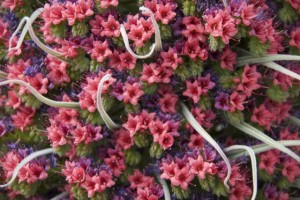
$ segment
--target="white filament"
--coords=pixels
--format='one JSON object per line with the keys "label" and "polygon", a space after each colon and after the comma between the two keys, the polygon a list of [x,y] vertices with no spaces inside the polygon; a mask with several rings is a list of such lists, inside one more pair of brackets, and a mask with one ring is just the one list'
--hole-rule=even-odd
{"label": "white filament", "polygon": [[193,128],[207,141],[214,147],[223,159],[227,167],[227,175],[224,181],[224,183],[225,187],[229,189],[229,187],[228,182],[231,175],[231,167],[229,159],[227,157],[221,148],[217,143],[202,127],[197,121],[189,110],[185,104],[181,103],[182,111],[183,114],[186,119]]}
{"label": "white filament", "polygon": [[20,169],[24,166],[29,162],[41,156],[53,153],[55,153],[55,149],[53,148],[49,148],[47,149],[41,150],[33,153],[24,158],[16,167],[13,172],[13,174],[9,182],[3,185],[0,185],[0,188],[2,188],[10,186],[17,177],[18,174]]}
{"label": "white filament", "polygon": [[69,102],[55,101],[43,96],[34,88],[29,84],[21,80],[13,79],[12,80],[8,80],[0,82],[0,86],[11,84],[17,84],[25,86],[36,98],[47,105],[54,107],[71,108],[77,108],[79,107],[79,103],[77,102]]}
{"label": "white filament", "polygon": [[108,115],[104,108],[101,96],[103,88],[105,81],[110,80],[108,79],[112,77],[111,76],[110,74],[106,74],[100,81],[98,85],[97,96],[97,104],[96,102],[97,109],[101,117],[109,129],[115,129],[120,127],[120,125],[113,122],[111,118]]}
{"label": "white filament", "polygon": [[285,146],[274,140],[257,129],[244,122],[237,124],[239,123],[235,123],[228,121],[230,123],[238,129],[251,136],[269,145],[274,148],[279,150],[285,153],[293,158],[298,162],[300,163],[300,157],[292,151],[289,149],[285,147]]}
{"label": "white filament", "polygon": [[169,189],[167,184],[165,180],[161,179],[158,175],[157,177],[158,179],[163,188],[164,194],[164,196],[165,200],[171,200],[171,197]]}
{"label": "white filament", "polygon": [[257,175],[257,165],[255,153],[253,149],[247,146],[243,145],[234,145],[224,149],[226,150],[224,151],[228,152],[234,150],[240,150],[240,149],[244,150],[249,154],[251,162],[252,170],[252,174],[253,190],[251,200],[255,200],[256,198],[258,186],[257,184],[258,180]]}
{"label": "white filament", "polygon": [[261,57],[247,56],[239,57],[237,63],[237,65],[242,66],[246,64],[254,64],[270,62],[277,61],[300,61],[300,56],[295,55],[281,54],[268,54],[270,55],[265,55]]}
{"label": "white filament", "polygon": [[[9,41],[9,51],[12,50],[16,50],[20,48],[28,31],[32,39],[42,50],[51,55],[55,57],[62,57],[62,55],[60,52],[56,51],[42,43],[37,37],[32,27],[32,24],[36,19],[43,11],[45,9],[41,8],[38,8],[30,17],[25,17],[22,19],[14,33],[12,35]],[[24,24],[25,24],[19,39],[16,46],[14,47],[12,47],[12,41]]]}
{"label": "white filament", "polygon": [[64,192],[60,194],[50,199],[53,200],[59,200],[68,196],[68,192]]}

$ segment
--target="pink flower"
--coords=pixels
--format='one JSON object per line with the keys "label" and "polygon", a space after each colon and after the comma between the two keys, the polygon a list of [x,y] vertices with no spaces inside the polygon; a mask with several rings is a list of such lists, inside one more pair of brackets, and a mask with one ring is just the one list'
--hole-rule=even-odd
{"label": "pink flower", "polygon": [[22,1],[20,0],[3,0],[1,6],[1,7],[5,8],[9,8],[10,10],[11,13],[17,6],[21,6],[22,5]]}
{"label": "pink flower", "polygon": [[163,24],[169,24],[170,21],[175,18],[176,14],[173,10],[173,6],[169,3],[164,4],[162,3],[161,3],[157,5],[157,10],[155,14],[156,18],[162,21]]}
{"label": "pink flower", "polygon": [[113,53],[112,52],[109,48],[108,43],[106,40],[104,42],[96,41],[93,43],[93,47],[94,46],[91,53],[91,57],[101,63],[102,62],[109,56]]}
{"label": "pink flower", "polygon": [[245,181],[245,179],[242,175],[240,171],[241,171],[240,167],[237,165],[233,165],[232,170],[231,176],[230,177],[229,182],[231,186],[236,186],[240,184]]}
{"label": "pink flower", "polygon": [[154,180],[152,177],[145,176],[138,170],[134,170],[134,171],[133,175],[128,176],[128,181],[131,183],[130,188],[134,189],[137,188],[147,187],[152,184],[153,184]]}
{"label": "pink flower", "polygon": [[276,163],[278,163],[279,162],[278,153],[276,150],[272,150],[265,153],[262,153],[260,156],[259,169],[263,169],[267,171],[270,175],[273,175],[275,168]]}
{"label": "pink flower", "polygon": [[83,128],[79,123],[76,127],[76,129],[70,131],[70,132],[74,139],[74,144],[78,145],[79,144],[83,142],[87,139],[87,131],[86,127],[83,126]]}
{"label": "pink flower", "polygon": [[128,38],[133,41],[134,41],[134,44],[138,47],[142,47],[147,38],[146,39],[147,35],[144,33],[144,29],[142,25],[138,25],[140,26],[131,26],[130,31],[128,34]]}
{"label": "pink flower", "polygon": [[164,133],[159,136],[159,140],[158,141],[161,146],[163,149],[167,149],[173,146],[174,140],[173,136],[169,133]]}
{"label": "pink flower", "polygon": [[198,81],[190,82],[191,81],[186,81],[186,86],[188,88],[184,91],[183,95],[189,97],[193,100],[195,104],[200,100],[200,96],[202,93],[202,91],[198,83]]}
{"label": "pink flower", "polygon": [[134,143],[133,139],[130,134],[130,132],[124,129],[121,129],[118,134],[118,137],[116,141],[118,145],[119,145],[125,150],[129,149],[130,147],[134,145]]}
{"label": "pink flower", "polygon": [[101,2],[100,3],[101,8],[106,9],[110,6],[116,7],[117,6],[118,6],[119,1],[117,0],[96,0]]}
{"label": "pink flower", "polygon": [[262,43],[265,43],[268,39],[270,42],[274,42],[275,39],[274,38],[275,31],[273,25],[272,19],[268,19],[270,20],[262,21],[253,21],[251,24],[252,30],[248,33],[252,36],[254,36],[260,39]]}
{"label": "pink flower", "polygon": [[163,179],[170,179],[175,176],[175,169],[177,166],[174,162],[173,160],[171,163],[162,162],[162,166],[159,168],[164,172],[159,176]]}
{"label": "pink flower", "polygon": [[47,89],[48,79],[43,77],[44,76],[40,73],[37,74],[33,77],[28,77],[28,83],[33,87],[41,94],[47,94]]}
{"label": "pink flower", "polygon": [[196,158],[198,159],[189,158],[189,163],[191,167],[191,173],[193,173],[199,177],[201,179],[205,179],[206,175],[207,172],[209,168],[209,164],[208,162],[204,162],[202,156],[200,155]]}
{"label": "pink flower", "polygon": [[99,188],[100,188],[99,192],[101,192],[105,190],[107,188],[109,188],[115,184],[115,182],[111,179],[113,178],[112,175],[105,170],[101,170],[99,174],[99,178],[97,181],[97,183],[99,179],[99,186],[100,184]]}
{"label": "pink flower", "polygon": [[8,101],[6,102],[6,106],[13,107],[11,108],[15,109],[19,108],[21,104],[21,100],[19,96],[13,91],[8,91]]}
{"label": "pink flower", "polygon": [[63,41],[60,41],[61,46],[62,47],[57,50],[62,53],[62,55],[66,58],[73,58],[77,56],[78,54],[78,47],[75,43],[65,40],[61,40]]}
{"label": "pink flower", "polygon": [[188,146],[190,149],[194,149],[196,148],[201,149],[204,145],[204,140],[202,136],[198,134],[193,134],[191,135],[190,136],[190,141],[188,145]]}
{"label": "pink flower", "polygon": [[236,92],[235,92],[230,95],[230,112],[235,112],[236,110],[240,110],[240,111],[244,110],[244,106],[243,105],[246,98],[246,96],[242,94],[240,94]]}
{"label": "pink flower", "polygon": [[247,3],[245,3],[244,2],[243,7],[241,10],[241,15],[242,21],[245,26],[249,26],[251,23],[251,22],[257,15],[254,10],[254,5],[252,4],[247,5]]}
{"label": "pink flower", "polygon": [[260,78],[261,78],[261,75],[258,71],[257,73],[256,67],[255,65],[251,67],[247,65],[246,65],[244,69],[244,71],[242,75],[242,80],[240,84],[238,86],[237,90],[245,93],[247,97],[251,96],[253,90],[260,88],[260,85],[257,83]]}
{"label": "pink flower", "polygon": [[93,197],[96,192],[100,190],[99,181],[99,176],[96,175],[91,177],[90,175],[86,175],[86,179],[85,180],[80,186],[85,189],[88,193],[88,197],[90,198]]}
{"label": "pink flower", "polygon": [[136,58],[131,55],[131,54],[126,51],[125,53],[121,53],[119,56],[120,60],[121,60],[120,67],[123,69],[127,69],[131,70],[135,68],[137,60]]}
{"label": "pink flower", "polygon": [[195,17],[184,17],[183,19],[183,23],[186,27],[186,29],[182,31],[182,34],[189,40],[197,40],[203,43],[206,41],[206,37],[204,35],[204,27],[199,19]]}
{"label": "pink flower", "polygon": [[158,120],[153,121],[149,126],[150,132],[153,136],[153,141],[155,142],[159,142],[159,140],[162,134],[167,133],[168,131],[168,123],[164,123],[161,121],[157,119]]}
{"label": "pink flower", "polygon": [[113,69],[114,68],[119,71],[121,71],[124,69],[121,66],[122,62],[120,58],[120,53],[116,50],[114,49],[113,53],[109,56],[109,67],[110,65]]}
{"label": "pink flower", "polygon": [[151,20],[151,18],[148,18],[146,21],[144,18],[140,18],[139,23],[143,26],[145,34],[145,40],[149,40],[151,38],[155,31],[154,26]]}
{"label": "pink flower", "polygon": [[184,54],[189,56],[191,59],[195,60],[198,55],[200,54],[201,50],[200,45],[199,47],[199,42],[196,40],[188,40],[190,41],[186,41],[184,47],[183,52]]}
{"label": "pink flower", "polygon": [[131,137],[133,137],[133,136],[136,132],[140,130],[141,126],[141,125],[140,121],[139,116],[132,117],[134,116],[130,114],[128,116],[128,121],[124,124],[123,125],[124,128],[129,131]]}
{"label": "pink flower", "polygon": [[[102,25],[102,22],[105,20],[101,17],[103,16],[97,15],[96,15],[94,20],[90,20],[89,23],[91,27],[91,31],[94,35],[99,36],[103,35],[102,34],[102,30],[103,32],[104,28]],[[102,0],[101,2],[103,2]]]}
{"label": "pink flower", "polygon": [[298,162],[292,159],[290,159],[288,160],[283,163],[283,167],[284,167],[282,171],[282,175],[286,177],[289,181],[290,182],[294,182],[296,177],[299,177],[300,175],[300,168],[298,163],[296,163]]}
{"label": "pink flower", "polygon": [[92,9],[92,1],[90,0],[78,0],[76,5],[75,8],[76,15],[79,20],[83,20],[85,18],[94,14],[94,13]]}
{"label": "pink flower", "polygon": [[1,165],[4,171],[7,178],[11,177],[13,173],[13,172],[16,167],[21,161],[23,159],[20,154],[19,154],[15,151],[11,151],[6,154],[5,155],[1,161]]}
{"label": "pink flower", "polygon": [[150,84],[160,82],[160,78],[158,76],[159,73],[156,68],[156,64],[154,63],[149,64],[149,65],[145,63],[143,65],[143,69],[142,76],[140,78],[141,80],[149,83]]}
{"label": "pink flower", "polygon": [[215,83],[211,81],[210,76],[210,74],[206,74],[205,77],[199,77],[198,79],[198,83],[201,89],[201,94],[202,94],[206,95],[210,89],[211,90],[213,87],[214,89]]}
{"label": "pink flower", "polygon": [[57,59],[49,55],[48,56],[48,61],[49,61],[47,65],[47,69],[51,71],[48,73],[48,77],[53,83],[57,85],[61,84],[65,82],[70,82],[70,78],[67,73],[67,67],[68,69],[67,63]]}
{"label": "pink flower", "polygon": [[30,64],[30,60],[27,60],[26,62],[22,59],[20,59],[16,62],[18,63],[12,64],[7,64],[8,74],[8,79],[21,79],[25,76],[23,75],[25,70]]}
{"label": "pink flower", "polygon": [[[49,18],[50,22],[56,25],[60,24],[63,20],[64,22],[64,18],[62,14],[62,12],[64,11],[64,7],[61,4],[55,3],[51,5],[50,8]],[[45,7],[47,7],[46,4]]]}
{"label": "pink flower", "polygon": [[78,111],[74,109],[69,109],[61,108],[58,110],[58,114],[53,118],[57,121],[61,122],[62,124],[71,125],[75,126],[78,122],[77,118],[78,116]]}
{"label": "pink flower", "polygon": [[1,18],[0,20],[0,39],[5,39],[5,38],[8,34],[8,23],[6,22],[5,24]]}
{"label": "pink flower", "polygon": [[70,184],[75,183],[80,183],[84,181],[86,176],[85,171],[82,167],[78,166],[76,166],[74,162],[72,162],[66,161],[65,166],[62,170],[63,175],[66,176],[66,179]]}
{"label": "pink flower", "polygon": [[279,72],[275,71],[273,73],[273,78],[274,76],[273,81],[274,85],[280,85],[283,90],[287,91],[288,89],[288,88],[292,87],[293,83],[292,82],[293,80],[294,79],[289,76]]}
{"label": "pink flower", "polygon": [[43,180],[47,178],[48,176],[48,175],[43,167],[34,162],[32,163],[28,163],[22,168],[21,169],[18,175],[19,181],[19,183],[25,181],[30,184],[31,183],[33,183],[39,180]]}
{"label": "pink flower", "polygon": [[231,48],[226,48],[225,51],[223,51],[221,59],[221,67],[222,69],[226,69],[231,71],[235,70],[234,69],[233,65],[236,63],[237,54],[234,52],[229,49]]}
{"label": "pink flower", "polygon": [[238,32],[238,29],[234,26],[237,26],[233,23],[229,23],[223,26],[223,28],[222,41],[226,44],[228,44],[230,39],[234,37]]}
{"label": "pink flower", "polygon": [[[168,52],[161,52],[160,54],[163,60],[163,62],[162,66],[165,67],[170,67],[174,70],[176,70],[176,69],[182,62],[182,58],[178,56],[178,55],[174,50],[173,48],[169,48]],[[146,65],[145,63],[144,65]]]}
{"label": "pink flower", "polygon": [[137,105],[139,99],[144,93],[140,88],[140,84],[138,83],[128,84],[130,83],[125,83],[125,92],[123,94],[124,102],[126,103],[130,102],[133,105]]}
{"label": "pink flower", "polygon": [[188,167],[184,167],[180,169],[176,168],[175,169],[175,177],[171,178],[171,181],[172,185],[176,186],[180,186],[183,190],[187,190],[189,184],[194,178],[194,174],[190,173],[190,169],[189,171]]}
{"label": "pink flower", "polygon": [[66,19],[68,20],[68,25],[70,26],[74,25],[75,22],[77,17],[75,9],[76,9],[76,8],[75,4],[68,1],[65,5],[65,10],[62,11],[62,16]]}
{"label": "pink flower", "polygon": [[262,104],[258,107],[260,108],[255,108],[251,117],[251,121],[254,122],[258,123],[258,124],[267,128],[267,130],[269,130],[272,124],[273,120],[273,113],[272,113],[268,110],[266,108],[264,104]]}
{"label": "pink flower", "polygon": [[32,124],[34,115],[36,111],[31,108],[27,107],[20,107],[16,114],[12,115],[11,118],[12,118],[14,127],[18,128],[23,132],[26,127]]}
{"label": "pink flower", "polygon": [[114,176],[118,177],[120,176],[122,172],[126,167],[124,159],[125,157],[123,153],[121,152],[120,151],[121,155],[121,156],[112,155],[111,154],[109,158],[105,158],[104,161],[107,166],[112,170]]}
{"label": "pink flower", "polygon": [[85,110],[88,110],[90,112],[95,112],[96,110],[96,103],[94,98],[93,97],[91,93],[87,93],[88,92],[84,93],[80,93],[79,98],[80,107]]}
{"label": "pink flower", "polygon": [[177,95],[171,94],[167,94],[165,95],[161,98],[159,100],[159,104],[162,111],[166,113],[176,113],[176,109],[175,107],[177,103],[178,99]]}
{"label": "pink flower", "polygon": [[221,15],[218,13],[214,15],[211,14],[203,16],[206,22],[205,27],[205,31],[211,35],[215,37],[222,36],[223,32],[223,26],[222,22],[223,22]]}
{"label": "pink flower", "polygon": [[[295,47],[299,49],[300,49],[300,28],[297,28],[297,29],[291,32],[291,39],[289,43],[290,45]],[[300,3],[298,4],[300,5]],[[300,6],[299,7],[300,10]]]}
{"label": "pink flower", "polygon": [[120,35],[120,30],[119,26],[120,26],[119,22],[111,15],[109,15],[107,21],[102,20],[101,24],[104,29],[101,33],[102,36],[113,37],[119,37]]}
{"label": "pink flower", "polygon": [[143,110],[139,116],[140,123],[141,125],[141,129],[145,130],[149,128],[150,124],[152,123],[154,119],[156,114],[154,113],[149,113],[145,110]]}
{"label": "pink flower", "polygon": [[292,7],[298,11],[299,13],[300,11],[300,4],[299,0],[288,0],[288,1]]}
{"label": "pink flower", "polygon": [[55,148],[66,144],[67,143],[66,134],[62,127],[56,125],[56,122],[50,119],[51,125],[51,126],[47,128],[48,134],[47,133],[48,139],[52,142],[52,146]]}

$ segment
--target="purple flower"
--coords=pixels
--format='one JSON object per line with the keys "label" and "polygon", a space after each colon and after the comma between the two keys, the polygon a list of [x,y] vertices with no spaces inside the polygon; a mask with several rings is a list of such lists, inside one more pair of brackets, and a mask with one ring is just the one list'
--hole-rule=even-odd
{"label": "purple flower", "polygon": [[120,101],[124,100],[123,99],[123,95],[124,91],[123,87],[124,87],[122,82],[118,82],[112,86],[112,90],[110,94],[110,95],[115,97]]}
{"label": "purple flower", "polygon": [[215,107],[218,109],[221,109],[227,111],[229,110],[229,98],[227,94],[223,93],[220,94],[220,95],[216,97],[215,103]]}
{"label": "purple flower", "polygon": [[4,135],[6,133],[12,130],[13,128],[11,124],[11,123],[10,119],[6,118],[2,118],[4,119],[0,120],[0,137]]}

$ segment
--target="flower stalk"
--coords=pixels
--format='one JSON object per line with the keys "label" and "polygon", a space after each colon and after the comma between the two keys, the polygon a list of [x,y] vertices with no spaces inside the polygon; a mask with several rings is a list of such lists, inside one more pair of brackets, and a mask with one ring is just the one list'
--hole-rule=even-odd
{"label": "flower stalk", "polygon": [[246,64],[256,64],[269,62],[280,61],[300,61],[300,56],[295,55],[281,54],[272,54],[268,55],[265,55],[261,57],[247,56],[239,57],[237,63],[238,66],[242,66]]}
{"label": "flower stalk", "polygon": [[158,175],[157,177],[158,179],[163,188],[164,194],[164,196],[165,200],[171,200],[171,197],[169,189],[167,184],[165,180],[161,179]]}

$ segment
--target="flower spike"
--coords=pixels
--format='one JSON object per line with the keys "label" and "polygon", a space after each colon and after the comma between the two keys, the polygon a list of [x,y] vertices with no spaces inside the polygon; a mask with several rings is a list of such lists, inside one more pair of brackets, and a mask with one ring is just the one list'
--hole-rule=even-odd
{"label": "flower spike", "polygon": [[155,50],[158,51],[162,50],[162,43],[160,29],[158,25],[156,19],[155,21],[155,17],[153,13],[149,8],[143,6],[138,9],[141,11],[143,11],[149,14],[152,22],[154,26],[155,30]]}
{"label": "flower spike", "polygon": [[[63,56],[62,55],[60,52],[56,51],[42,43],[37,37],[34,32],[33,27],[32,29],[32,24],[36,19],[42,13],[44,9],[42,8],[38,8],[30,17],[25,17],[22,19],[14,33],[12,35],[9,41],[9,50],[16,50],[20,48],[28,31],[32,39],[42,50],[51,55],[58,58]],[[15,47],[12,47],[12,41],[24,24],[25,24],[20,37]]]}
{"label": "flower spike", "polygon": [[258,186],[257,179],[258,181],[257,174],[257,165],[255,153],[253,149],[247,146],[243,145],[235,145],[228,147],[224,150],[227,152],[234,150],[238,150],[241,149],[247,151],[250,157],[252,168],[252,174],[253,190],[251,200],[255,200],[256,198]]}
{"label": "flower spike", "polygon": [[227,167],[227,175],[224,181],[224,183],[225,187],[229,189],[229,187],[228,182],[231,175],[231,167],[229,159],[227,157],[221,148],[217,143],[202,127],[197,121],[184,103],[181,103],[182,111],[183,114],[186,119],[195,130],[206,140],[215,148],[223,159]]}
{"label": "flower spike", "polygon": [[169,189],[167,184],[165,180],[161,179],[158,175],[157,177],[158,179],[163,188],[164,194],[164,196],[165,200],[171,200],[171,197]]}
{"label": "flower spike", "polygon": [[105,123],[109,129],[115,129],[120,127],[120,125],[113,122],[111,118],[108,115],[104,108],[101,96],[104,84],[104,82],[108,80],[111,76],[110,74],[106,74],[100,81],[98,85],[97,96],[97,109],[100,115]]}
{"label": "flower spike", "polygon": [[1,185],[0,184],[0,188],[2,188],[10,186],[17,177],[19,170],[25,165],[29,162],[41,156],[53,153],[55,153],[55,149],[53,148],[49,148],[47,149],[41,150],[33,153],[24,158],[16,167],[13,172],[12,177],[8,183]]}
{"label": "flower spike", "polygon": [[274,140],[257,129],[248,124],[244,122],[237,124],[239,123],[228,122],[230,123],[235,127],[245,133],[269,145],[274,148],[279,150],[285,153],[293,158],[298,162],[300,163],[300,157],[292,151],[289,149],[285,147],[285,146]]}
{"label": "flower spike", "polygon": [[144,55],[138,55],[134,53],[129,44],[129,40],[124,26],[122,23],[120,26],[120,31],[123,38],[126,49],[133,57],[140,59],[144,59],[148,58],[154,53],[156,45],[154,43],[150,48],[150,52],[148,54]]}
{"label": "flower spike", "polygon": [[48,98],[42,95],[29,84],[21,80],[13,79],[12,80],[8,80],[0,82],[0,86],[11,84],[17,84],[25,86],[36,98],[47,105],[54,107],[71,108],[79,108],[79,103],[77,102],[69,102],[55,101]]}

